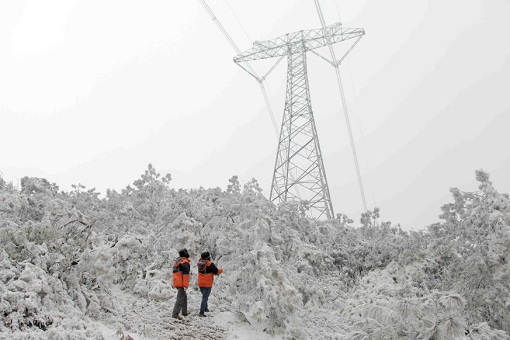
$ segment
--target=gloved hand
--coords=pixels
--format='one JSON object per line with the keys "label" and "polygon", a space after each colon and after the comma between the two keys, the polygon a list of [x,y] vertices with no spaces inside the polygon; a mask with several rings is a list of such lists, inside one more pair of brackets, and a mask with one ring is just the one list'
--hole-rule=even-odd
{"label": "gloved hand", "polygon": [[219,268],[217,276],[218,275],[219,275],[223,273],[224,272],[223,268]]}

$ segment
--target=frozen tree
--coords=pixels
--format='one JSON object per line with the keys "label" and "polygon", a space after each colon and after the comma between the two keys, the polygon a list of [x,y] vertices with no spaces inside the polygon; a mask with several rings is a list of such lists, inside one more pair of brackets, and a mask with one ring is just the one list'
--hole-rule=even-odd
{"label": "frozen tree", "polygon": [[[362,215],[359,228],[347,215],[339,214],[336,219],[319,221],[305,217],[306,202],[290,202],[276,206],[263,196],[257,181],[253,179],[241,187],[238,176],[231,177],[227,188],[173,189],[170,174],[162,177],[151,164],[140,177],[122,191],[108,190],[104,199],[94,190],[77,183],[70,192],[60,191],[56,185],[40,178],[24,177],[19,191],[6,184],[0,186],[0,331],[14,339],[30,332],[34,338],[102,338],[91,326],[94,320],[130,326],[141,333],[154,314],[164,319],[174,298],[170,280],[171,264],[179,248],[186,247],[192,255],[192,264],[205,249],[225,271],[216,281],[211,303],[217,311],[236,314],[239,322],[258,324],[268,333],[287,339],[328,338],[349,339],[508,339],[509,301],[510,206],[508,195],[497,193],[485,172],[478,171],[479,191],[471,193],[452,188],[453,202],[443,206],[442,221],[423,230],[407,232],[389,222],[381,222],[381,212],[377,208]],[[145,320],[141,311],[136,318],[126,319],[122,296],[129,296],[135,305],[151,315]],[[191,290],[196,293],[196,268],[192,266]],[[176,333],[183,337],[197,335],[192,333]],[[158,337],[169,335],[162,329]]]}

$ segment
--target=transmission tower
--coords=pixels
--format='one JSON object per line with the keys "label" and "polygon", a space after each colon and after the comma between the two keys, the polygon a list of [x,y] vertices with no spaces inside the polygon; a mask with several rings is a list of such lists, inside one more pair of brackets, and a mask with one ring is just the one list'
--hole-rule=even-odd
{"label": "transmission tower", "polygon": [[[337,23],[320,29],[300,31],[283,35],[271,40],[254,42],[252,48],[235,56],[233,61],[258,80],[251,68],[244,67],[242,63],[262,59],[287,56],[288,61],[286,98],[271,188],[270,200],[279,203],[294,200],[306,202],[312,217],[323,218],[333,218],[334,214],[328,185],[312,110],[307,71],[306,52],[310,51],[318,54],[313,50],[351,39],[357,39],[354,46],[364,34],[364,29],[342,28],[341,24]],[[332,62],[319,55],[323,59],[334,65],[341,62],[336,60]]]}

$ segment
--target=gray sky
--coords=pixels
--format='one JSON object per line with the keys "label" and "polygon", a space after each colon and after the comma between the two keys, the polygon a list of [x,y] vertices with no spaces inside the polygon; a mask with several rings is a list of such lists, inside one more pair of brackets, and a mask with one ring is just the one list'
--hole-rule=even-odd
{"label": "gray sky", "polygon": [[[278,141],[257,83],[232,61],[234,52],[198,1],[83,1],[71,0],[27,1],[9,0],[0,2],[0,169],[5,179],[15,181],[25,175],[44,177],[66,189],[78,182],[104,193],[109,188],[119,190],[136,180],[150,161],[161,174],[171,172],[175,188],[226,187],[231,176],[238,175],[242,184],[256,177],[268,196]],[[341,69],[355,141],[369,207],[380,206],[382,219],[401,224],[406,229],[417,229],[437,221],[441,205],[450,201],[449,187],[475,191],[474,169],[490,171],[492,180],[499,192],[510,192],[510,43],[510,2],[506,0],[357,1],[321,0],[327,24],[342,21],[344,27],[363,27],[366,32]],[[333,69],[314,55],[308,55],[312,103],[335,212],[343,212],[358,221],[362,206],[344,117]],[[252,40],[267,40],[288,32],[321,27],[313,0],[261,0],[257,1],[209,0],[208,4],[243,51],[251,47]],[[285,90],[285,63],[281,63],[266,82],[277,123],[281,121]],[[254,63],[261,75],[266,65]]]}

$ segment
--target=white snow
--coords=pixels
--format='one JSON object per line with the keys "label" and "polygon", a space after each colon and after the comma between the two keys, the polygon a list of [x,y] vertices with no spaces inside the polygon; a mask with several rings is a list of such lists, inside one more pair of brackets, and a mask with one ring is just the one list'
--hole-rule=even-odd
{"label": "white snow", "polygon": [[[410,338],[463,339],[508,339],[510,287],[510,269],[507,258],[510,251],[510,199],[496,192],[485,179],[478,194],[456,193],[456,204],[443,206],[445,223],[430,226],[426,232],[407,233],[387,222],[378,222],[378,213],[371,216],[363,227],[353,228],[348,220],[315,221],[303,217],[297,204],[282,205],[277,208],[259,193],[232,181],[227,192],[216,189],[173,190],[150,167],[140,179],[121,193],[111,192],[102,201],[94,191],[55,192],[50,184],[25,178],[22,192],[0,183],[0,339],[143,339],[406,339]],[[170,317],[177,293],[171,286],[171,262],[183,246],[190,250],[192,267],[188,299],[188,315],[181,322]],[[196,262],[201,251],[209,250],[216,265],[225,271],[216,279],[209,301],[210,311],[205,319],[198,316],[201,294],[197,286]],[[489,320],[482,312],[492,310]]]}

